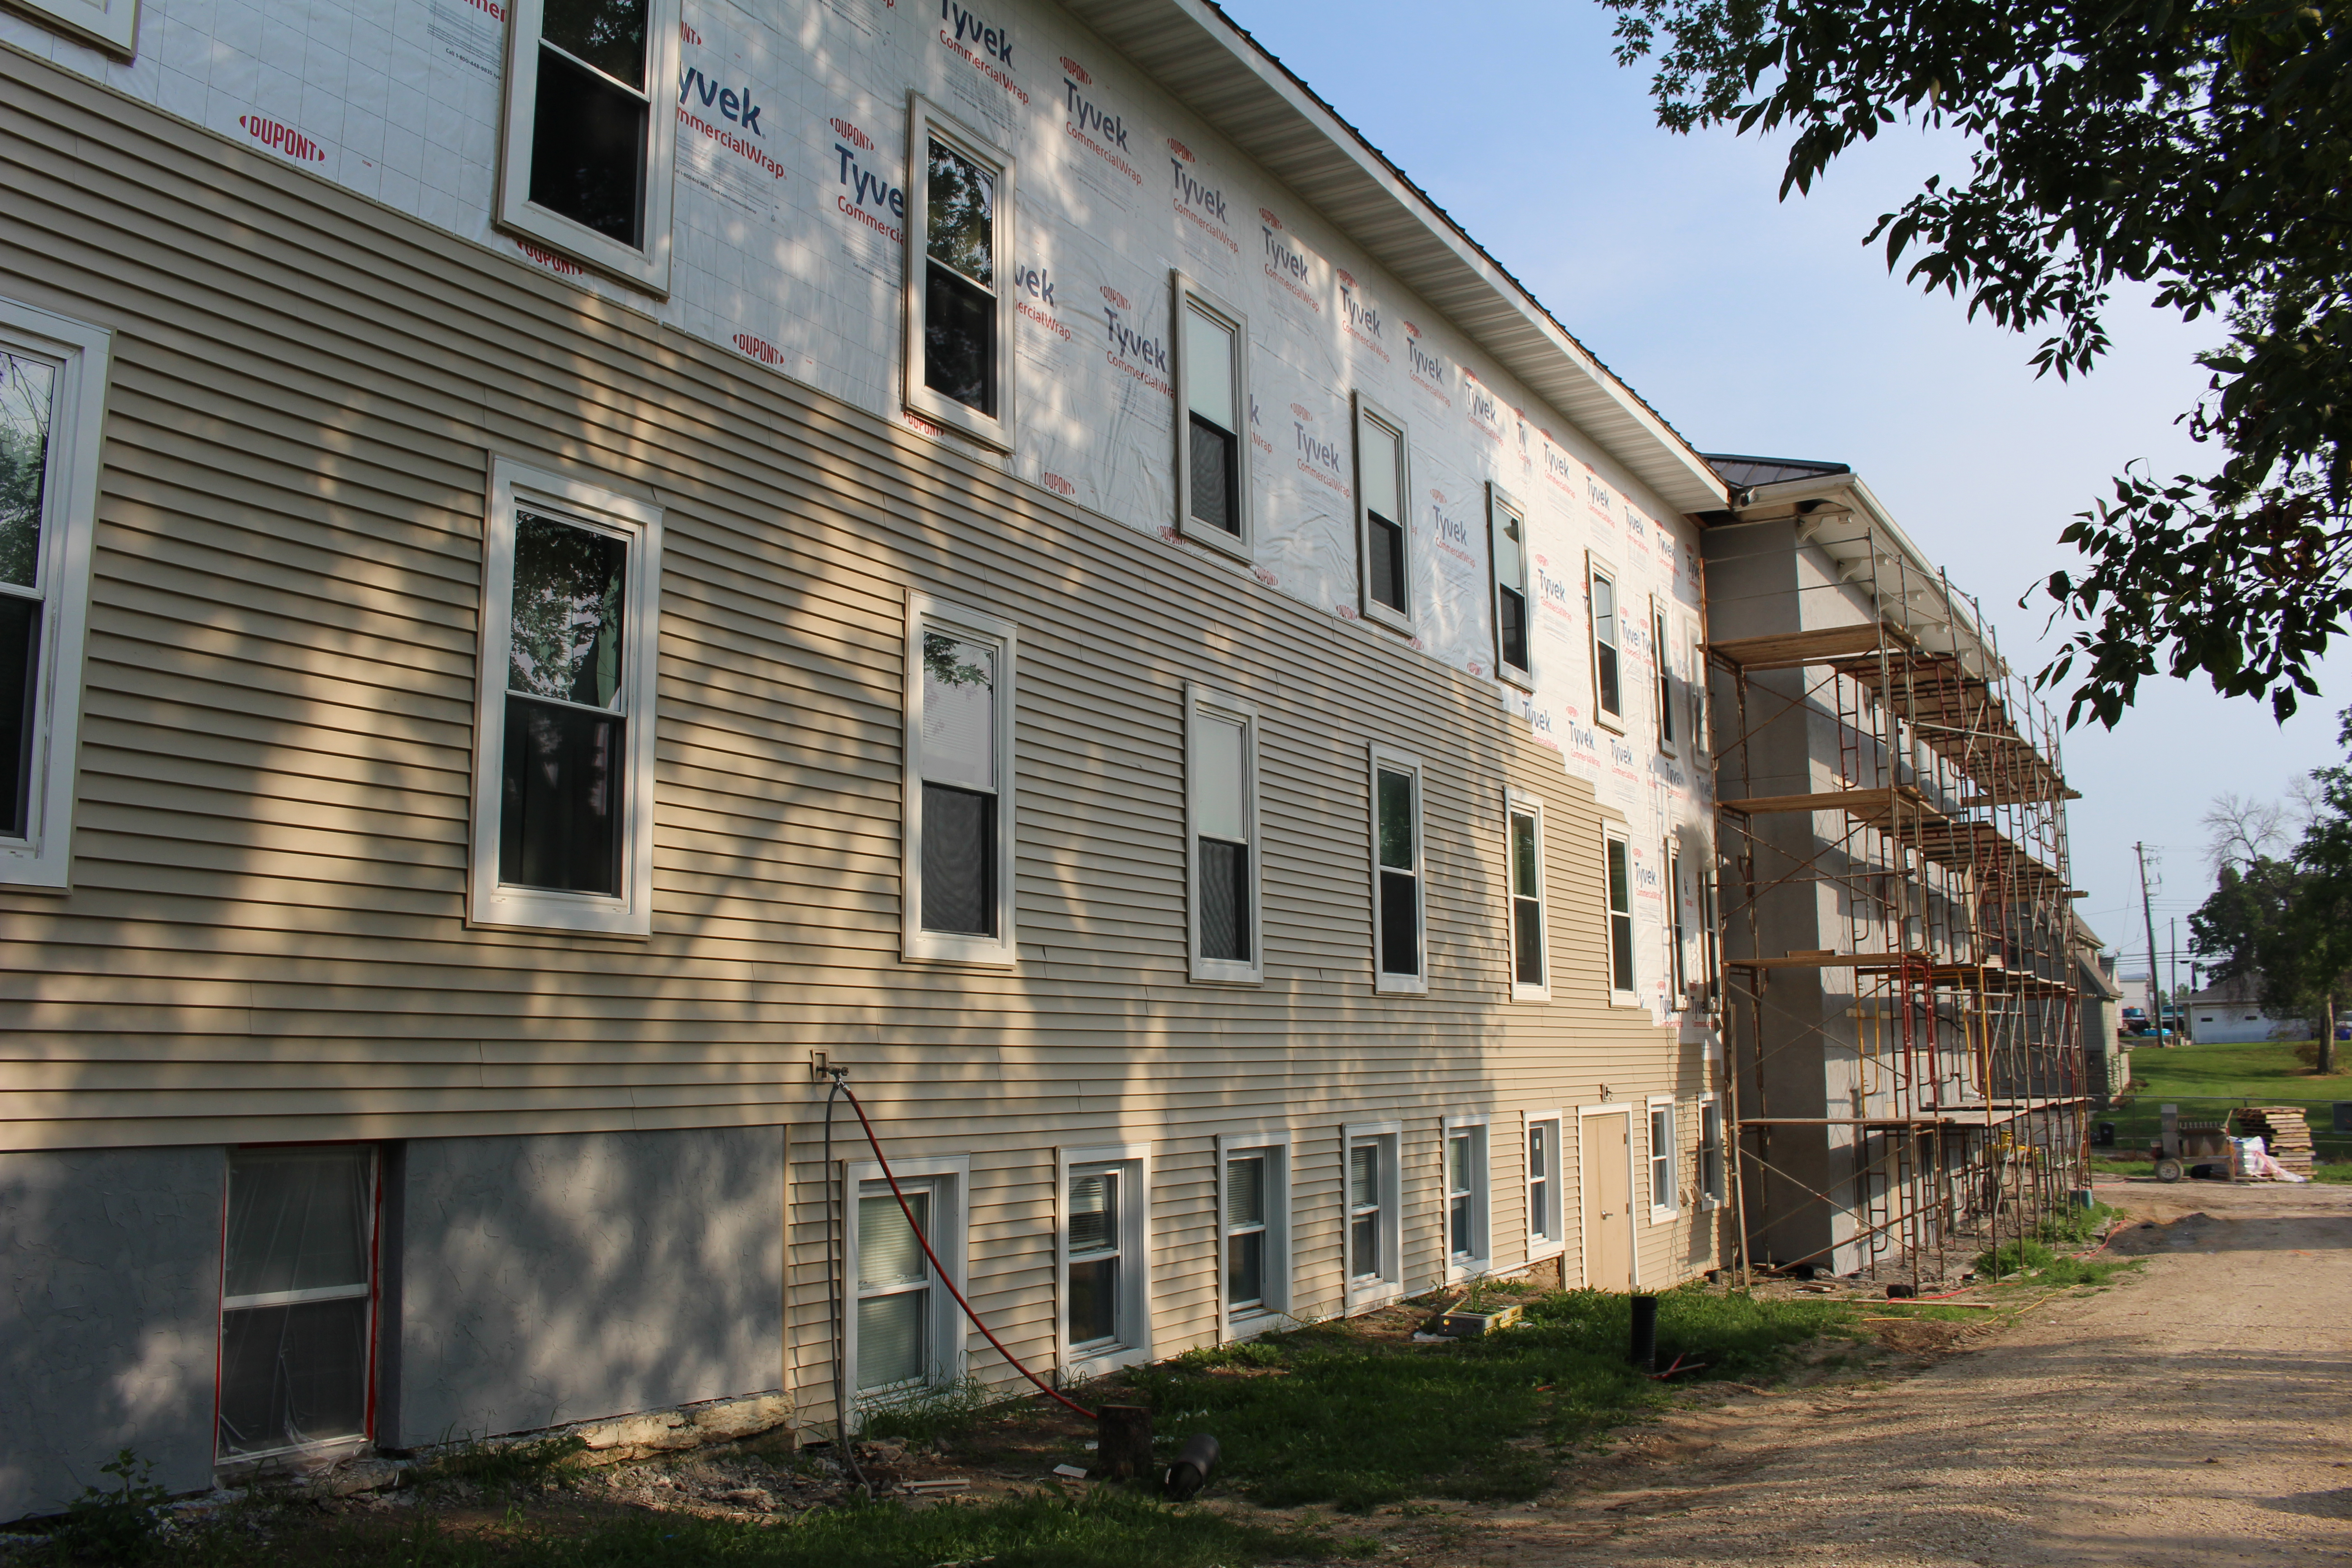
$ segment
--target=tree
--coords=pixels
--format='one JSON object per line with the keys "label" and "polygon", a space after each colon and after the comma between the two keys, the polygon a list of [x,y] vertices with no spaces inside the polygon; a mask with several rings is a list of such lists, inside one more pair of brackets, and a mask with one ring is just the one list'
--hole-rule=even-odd
{"label": "tree", "polygon": [[[2306,879],[2288,921],[2290,943],[2306,956],[2305,966],[2326,989],[2327,1016],[2319,1044],[2317,1064],[2320,1073],[2332,1072],[2336,1010],[2352,989],[2352,763],[2316,770],[2312,777],[2320,789],[2316,810],[2297,847],[2296,859]],[[2339,742],[2352,758],[2352,708],[2339,715]]]}
{"label": "tree", "polygon": [[2180,417],[2221,458],[2214,473],[2159,479],[2134,467],[2061,534],[2086,558],[2080,571],[2056,573],[2035,592],[2076,627],[2040,679],[2056,685],[2083,667],[2068,711],[2112,726],[2159,662],[2176,678],[2202,672],[2226,695],[2267,695],[2282,720],[2317,688],[2310,669],[2352,612],[2352,0],[1602,0],[1615,14],[1620,62],[1656,56],[1653,89],[1661,122],[1678,132],[1713,124],[1792,133],[1780,193],[1805,192],[1840,153],[1899,121],[1958,131],[1972,150],[1966,179],[1931,178],[1899,211],[1883,215],[1864,243],[1884,241],[1890,271],[1912,256],[1906,280],[1956,296],[2008,330],[2047,331],[2031,359],[2039,374],[2086,374],[2109,343],[2104,319],[2118,279],[2154,286],[2157,306],[2229,323],[2224,344],[2198,357],[2210,374],[2205,395]]}

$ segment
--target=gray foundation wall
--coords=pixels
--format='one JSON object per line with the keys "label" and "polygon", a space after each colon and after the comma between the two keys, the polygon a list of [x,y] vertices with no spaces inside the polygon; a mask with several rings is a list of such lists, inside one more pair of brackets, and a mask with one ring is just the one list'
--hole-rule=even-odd
{"label": "gray foundation wall", "polygon": [[109,1481],[98,1468],[125,1447],[153,1465],[156,1481],[183,1491],[210,1484],[225,1152],[219,1146],[0,1153],[0,1521],[58,1511],[90,1485]]}
{"label": "gray foundation wall", "polygon": [[492,1435],[782,1387],[784,1130],[763,1128],[415,1141],[404,1146],[396,1250],[396,1335],[387,1335],[378,1442],[400,1448],[455,1436]]}

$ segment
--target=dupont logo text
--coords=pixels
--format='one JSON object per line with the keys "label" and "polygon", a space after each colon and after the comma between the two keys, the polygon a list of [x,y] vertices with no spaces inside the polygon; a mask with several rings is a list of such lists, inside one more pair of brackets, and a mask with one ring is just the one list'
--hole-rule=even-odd
{"label": "dupont logo text", "polygon": [[1083,84],[1092,85],[1093,79],[1085,68],[1068,56],[1059,57],[1059,63],[1067,76]]}
{"label": "dupont logo text", "polygon": [[877,150],[877,145],[868,135],[852,123],[837,117],[830,120],[829,124],[841,140],[862,151],[870,152]]}
{"label": "dupont logo text", "polygon": [[240,116],[239,123],[258,143],[299,161],[325,161],[326,153],[313,140],[276,121],[255,115]]}

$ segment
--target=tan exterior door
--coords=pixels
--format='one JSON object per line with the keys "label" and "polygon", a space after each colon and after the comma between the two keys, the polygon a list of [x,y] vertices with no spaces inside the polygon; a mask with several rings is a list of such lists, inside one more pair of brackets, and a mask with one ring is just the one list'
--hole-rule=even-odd
{"label": "tan exterior door", "polygon": [[1630,1218],[1630,1112],[1617,1112],[1582,1117],[1580,1131],[1586,1285],[1598,1289],[1622,1292],[1632,1289],[1632,1226]]}

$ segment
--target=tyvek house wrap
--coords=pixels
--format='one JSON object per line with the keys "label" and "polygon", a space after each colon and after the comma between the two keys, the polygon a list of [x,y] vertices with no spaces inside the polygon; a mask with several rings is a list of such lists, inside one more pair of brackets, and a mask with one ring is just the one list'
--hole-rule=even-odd
{"label": "tyvek house wrap", "polygon": [[[918,90],[1016,158],[1015,472],[1134,529],[1173,539],[1171,268],[1248,314],[1254,554],[1246,569],[1266,586],[1345,618],[1358,614],[1351,393],[1367,395],[1409,426],[1415,647],[1476,678],[1494,676],[1486,486],[1499,483],[1528,507],[1536,690],[1495,687],[1498,702],[1629,820],[1643,996],[1665,1021],[1662,843],[1677,829],[1703,832],[1710,805],[1697,770],[1657,749],[1651,601],[1667,605],[1670,656],[1685,672],[1699,605],[1696,554],[1654,500],[1603,477],[1614,467],[1328,226],[1069,17],[1039,0],[775,0],[754,12],[723,0],[683,0],[671,294],[659,301],[492,227],[506,15],[499,0],[142,0],[136,55],[122,63],[3,12],[0,37],[439,227],[499,249],[890,419],[903,417],[898,397],[908,91]],[[1624,617],[1624,733],[1595,725],[1584,581],[1593,553],[1615,570]],[[1010,42],[983,56],[967,40],[982,26]]]}

